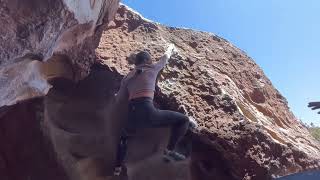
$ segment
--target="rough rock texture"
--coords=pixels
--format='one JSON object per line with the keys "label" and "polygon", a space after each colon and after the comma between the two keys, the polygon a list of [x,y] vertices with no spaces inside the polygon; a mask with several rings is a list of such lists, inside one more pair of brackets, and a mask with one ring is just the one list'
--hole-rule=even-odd
{"label": "rough rock texture", "polygon": [[199,179],[214,179],[221,171],[235,179],[268,179],[273,175],[283,175],[308,169],[319,168],[320,146],[289,110],[286,100],[272,85],[270,81],[254,61],[243,52],[235,47],[227,41],[213,34],[186,29],[167,27],[145,20],[138,14],[133,12],[122,6],[119,10],[114,20],[104,32],[96,52],[100,62],[121,74],[127,73],[131,67],[127,60],[131,53],[144,49],[149,50],[155,59],[160,58],[168,43],[174,43],[179,51],[177,55],[171,59],[159,79],[159,90],[156,100],[165,104],[168,109],[178,110],[194,117],[200,124],[199,142],[201,146],[195,145],[192,160],[194,175]]}
{"label": "rough rock texture", "polygon": [[37,117],[37,114],[43,114],[44,107],[42,102],[35,102],[31,99],[45,96],[52,86],[47,81],[62,77],[73,80],[83,79],[87,75],[94,60],[94,50],[97,46],[101,35],[100,25],[109,21],[113,16],[118,7],[119,0],[81,0],[77,1],[69,0],[0,0],[0,126],[1,130],[0,161],[0,179],[9,180],[41,179],[54,180],[68,179],[66,174],[58,162],[50,142],[43,132],[49,136],[48,129],[42,129],[44,116]]}
{"label": "rough rock texture", "polygon": [[[68,0],[0,0],[0,23],[2,27],[0,30],[0,76],[0,106],[11,105],[31,98],[44,96],[51,87],[46,81],[46,79],[39,69],[39,63],[33,61],[46,61],[64,58],[69,60],[74,66],[74,72],[70,72],[75,80],[80,79],[86,76],[94,60],[94,50],[97,45],[100,35],[98,26],[103,23],[103,19],[107,22],[112,18],[118,6],[119,0],[82,0],[78,1]],[[16,89],[23,89],[23,91],[12,93]],[[20,67],[28,67],[24,69]]]}
{"label": "rough rock texture", "polygon": [[[319,168],[320,146],[290,112],[285,99],[272,85],[252,59],[225,40],[213,34],[185,29],[166,27],[147,20],[124,6],[120,7],[113,22],[108,23],[117,7],[118,0],[78,0],[1,0],[0,5],[0,23],[9,25],[1,29],[0,54],[0,138],[4,143],[0,145],[0,176],[10,180],[40,179],[57,180],[104,180],[108,179],[135,180],[196,180],[269,179],[273,176],[282,175],[309,169]],[[138,133],[133,133],[129,141],[129,148],[126,171],[119,177],[111,177],[114,166],[116,150],[121,129],[126,123],[126,100],[114,98],[122,77],[132,67],[127,63],[131,53],[144,49],[149,50],[155,59],[160,57],[169,43],[174,43],[180,51],[170,61],[160,77],[155,100],[159,108],[179,111],[192,116],[199,122],[200,126],[195,134],[188,134],[179,147],[183,152],[192,156],[184,162],[167,164],[162,161],[161,156],[169,134],[168,129],[146,129]],[[38,100],[30,100],[31,98],[45,96]],[[192,152],[187,150],[191,144]]]}

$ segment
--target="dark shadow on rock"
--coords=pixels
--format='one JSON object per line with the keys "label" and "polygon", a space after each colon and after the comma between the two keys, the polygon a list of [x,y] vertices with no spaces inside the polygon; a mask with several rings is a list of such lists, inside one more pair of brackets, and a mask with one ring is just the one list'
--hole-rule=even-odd
{"label": "dark shadow on rock", "polygon": [[[117,101],[114,95],[118,90],[122,76],[113,72],[106,67],[97,65],[92,67],[91,72],[88,77],[76,83],[63,79],[56,79],[53,83],[54,87],[50,91],[45,99],[45,123],[49,128],[49,133],[55,149],[64,167],[72,179],[88,179],[93,180],[106,177],[111,175],[115,164],[116,153],[121,131],[125,126],[127,118],[127,101]],[[137,175],[144,172],[144,176],[150,176],[155,173],[165,172],[170,167],[184,171],[185,176],[178,175],[177,178],[171,169],[169,174],[153,178],[158,179],[174,178],[183,180],[178,177],[187,177],[189,170],[189,161],[182,164],[174,164],[171,166],[165,164],[161,157],[167,144],[169,136],[169,128],[160,128],[158,129],[142,129],[135,133],[129,138],[126,164],[130,172],[132,177],[141,177]],[[158,169],[151,168],[152,166],[162,168]],[[151,166],[144,166],[149,164]]]}
{"label": "dark shadow on rock", "polygon": [[52,146],[49,140],[43,132],[42,130],[43,116],[43,102],[41,98],[27,102],[21,103],[6,109],[6,112],[0,118],[0,139],[1,143],[0,148],[0,180],[23,180],[27,179],[38,180],[68,180],[68,179],[62,168],[57,161],[55,153],[52,150]]}
{"label": "dark shadow on rock", "polygon": [[226,160],[225,154],[222,147],[218,144],[214,144],[213,142],[206,142],[203,136],[194,134],[193,139],[192,137],[193,142],[191,160],[191,170],[192,176],[194,180],[237,180],[232,173],[231,165],[227,163],[231,162],[227,159]]}

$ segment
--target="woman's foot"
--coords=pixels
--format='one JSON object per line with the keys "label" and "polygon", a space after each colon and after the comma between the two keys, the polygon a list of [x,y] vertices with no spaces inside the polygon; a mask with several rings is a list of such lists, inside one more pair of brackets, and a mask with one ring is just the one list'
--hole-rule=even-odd
{"label": "woman's foot", "polygon": [[189,116],[189,128],[192,130],[196,129],[197,127],[198,129],[198,123],[197,122],[193,117]]}
{"label": "woman's foot", "polygon": [[119,167],[115,167],[114,172],[114,176],[120,176],[120,175],[122,171],[122,167],[120,165]]}
{"label": "woman's foot", "polygon": [[182,161],[186,159],[186,157],[184,155],[174,151],[170,150],[165,150],[163,157],[166,162],[177,161]]}

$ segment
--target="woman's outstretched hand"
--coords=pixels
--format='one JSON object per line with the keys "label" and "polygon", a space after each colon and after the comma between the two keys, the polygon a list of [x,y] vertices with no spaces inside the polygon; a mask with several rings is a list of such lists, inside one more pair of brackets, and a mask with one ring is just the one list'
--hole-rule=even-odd
{"label": "woman's outstretched hand", "polygon": [[169,58],[173,55],[176,50],[175,45],[171,43],[171,45],[170,43],[165,53],[168,57]]}
{"label": "woman's outstretched hand", "polygon": [[159,63],[158,64],[160,63],[160,66],[159,67],[163,68],[168,62],[170,58],[173,54],[177,52],[177,49],[176,49],[174,44],[170,43],[167,48],[166,52],[164,54],[160,59]]}
{"label": "woman's outstretched hand", "polygon": [[[320,109],[320,102],[310,102],[308,106],[309,107],[313,110]],[[320,112],[317,113],[320,114]]]}

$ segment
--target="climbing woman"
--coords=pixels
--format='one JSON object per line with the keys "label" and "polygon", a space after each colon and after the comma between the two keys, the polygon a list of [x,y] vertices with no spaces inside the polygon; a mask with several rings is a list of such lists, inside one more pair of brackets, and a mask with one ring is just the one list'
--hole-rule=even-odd
{"label": "climbing woman", "polygon": [[[123,78],[119,92],[127,91],[129,96],[128,113],[128,124],[126,129],[134,130],[138,131],[142,128],[150,128],[171,127],[171,133],[169,142],[163,156],[166,161],[180,161],[185,159],[185,156],[175,151],[176,144],[186,133],[188,129],[190,120],[188,117],[183,114],[177,112],[165,110],[160,110],[154,107],[153,102],[154,95],[157,75],[164,67],[168,62],[175,49],[174,45],[172,43],[157,63],[152,63],[152,59],[149,53],[145,51],[142,51],[137,54],[134,61],[135,68]],[[193,120],[191,120],[192,124],[194,124]]]}

